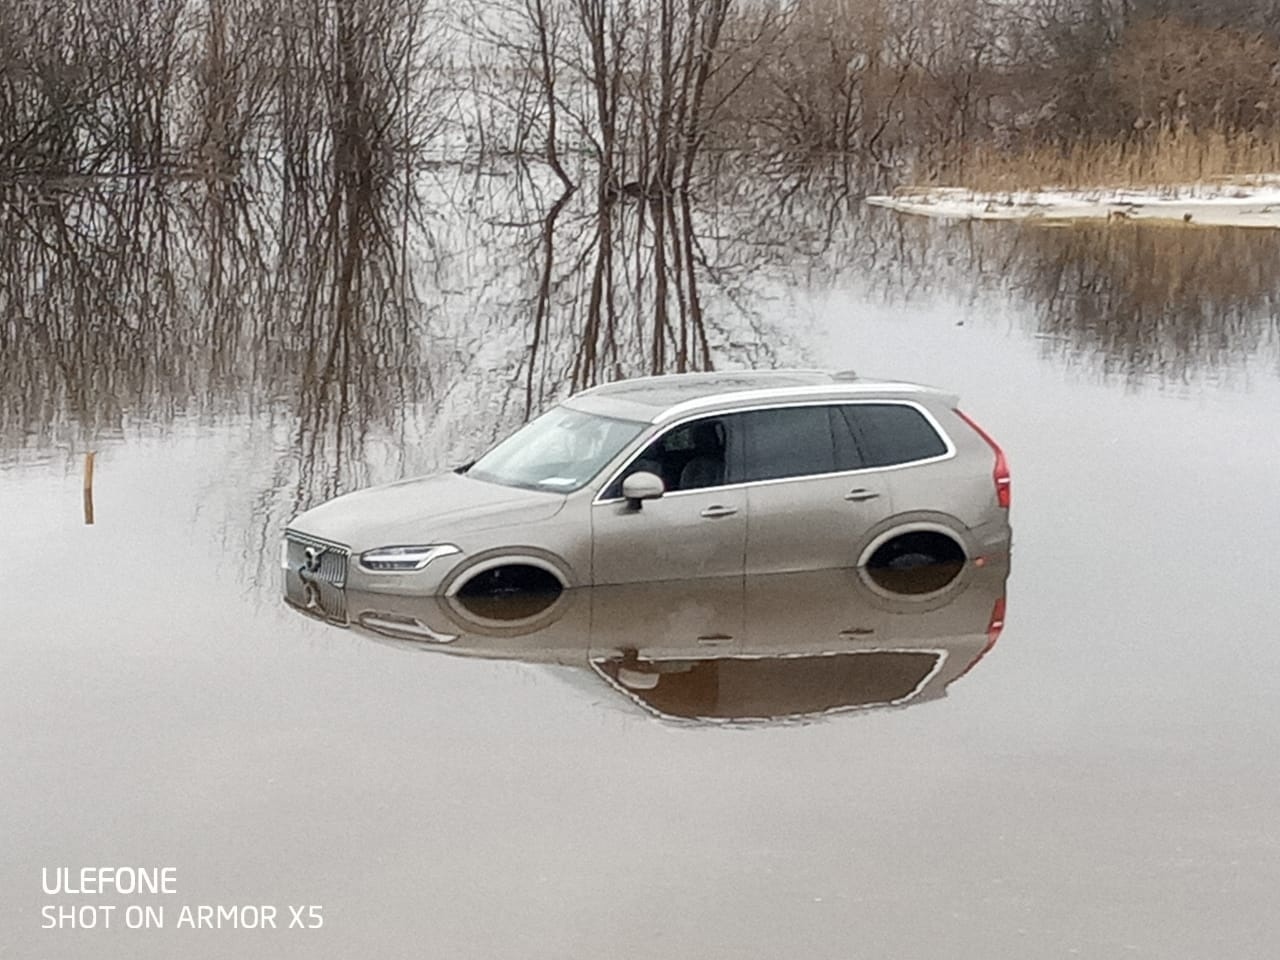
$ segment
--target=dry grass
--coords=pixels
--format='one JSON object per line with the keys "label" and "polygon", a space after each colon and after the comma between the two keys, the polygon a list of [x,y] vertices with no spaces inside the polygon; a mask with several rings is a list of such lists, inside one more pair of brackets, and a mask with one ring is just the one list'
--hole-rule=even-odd
{"label": "dry grass", "polygon": [[977,145],[968,152],[961,169],[937,171],[930,179],[940,185],[959,186],[987,192],[1043,188],[1082,189],[1116,187],[1168,187],[1268,174],[1280,174],[1280,136],[1260,137],[1213,132],[1196,134],[1185,131],[1166,130],[1135,137],[1128,142],[1082,143],[1068,147],[1038,146],[1012,151]]}

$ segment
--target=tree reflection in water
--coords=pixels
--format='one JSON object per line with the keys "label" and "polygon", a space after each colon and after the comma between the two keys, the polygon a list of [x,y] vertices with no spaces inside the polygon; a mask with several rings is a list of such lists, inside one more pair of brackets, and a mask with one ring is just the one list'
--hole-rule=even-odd
{"label": "tree reflection in water", "polygon": [[256,556],[292,513],[353,486],[457,463],[567,391],[595,381],[663,370],[805,362],[805,346],[776,303],[795,291],[852,290],[876,298],[966,296],[1013,304],[1053,357],[1135,382],[1225,375],[1277,344],[1280,235],[1271,232],[1125,224],[1047,228],[1027,224],[940,224],[861,210],[855,195],[834,199],[820,176],[754,182],[723,157],[689,194],[688,232],[697,256],[672,258],[672,234],[655,231],[653,218],[670,212],[651,198],[570,189],[539,167],[385,164],[355,128],[342,130],[305,176],[243,173],[236,178],[11,179],[0,186],[0,425],[6,448],[88,443],[148,423],[195,419],[270,436],[276,457],[270,483],[255,496]]}
{"label": "tree reflection in water", "polygon": [[[869,274],[868,289],[881,298],[985,299],[1008,304],[1026,319],[1024,326],[1043,343],[1044,356],[1137,386],[1147,382],[1174,383],[1229,376],[1259,355],[1271,354],[1280,363],[1280,232],[1245,228],[1207,228],[1177,223],[1080,223],[1049,226],[1035,223],[946,222],[889,215],[869,232],[878,235],[871,261],[884,267]],[[872,225],[882,216],[869,212]]]}

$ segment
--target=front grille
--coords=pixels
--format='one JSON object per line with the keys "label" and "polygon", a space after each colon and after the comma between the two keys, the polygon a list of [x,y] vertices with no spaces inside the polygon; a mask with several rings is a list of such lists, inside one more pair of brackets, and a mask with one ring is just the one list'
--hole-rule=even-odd
{"label": "front grille", "polygon": [[345,586],[347,569],[348,555],[335,553],[331,551],[325,551],[320,557],[320,569],[317,574],[324,581],[340,588]]}
{"label": "front grille", "polygon": [[350,551],[346,546],[288,530],[285,534],[287,546],[286,559],[288,570],[297,572],[304,581],[325,583],[340,588],[345,588]]}
{"label": "front grille", "polygon": [[285,532],[284,581],[284,593],[287,601],[302,610],[334,623],[346,625],[347,617],[344,591],[350,555],[349,547],[288,530]]}

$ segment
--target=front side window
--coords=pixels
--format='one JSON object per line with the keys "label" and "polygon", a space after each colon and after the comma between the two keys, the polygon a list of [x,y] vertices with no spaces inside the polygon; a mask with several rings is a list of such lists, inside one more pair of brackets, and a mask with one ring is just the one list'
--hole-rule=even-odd
{"label": "front side window", "polygon": [[745,481],[758,481],[825,474],[836,470],[835,453],[830,408],[822,405],[755,411],[742,415],[746,423]]}
{"label": "front side window", "polygon": [[856,438],[862,464],[866,467],[883,467],[929,459],[947,454],[947,444],[926,417],[917,408],[903,404],[884,403],[846,404],[841,408],[852,432]]}
{"label": "front side window", "polygon": [[712,417],[686,423],[672,428],[652,442],[605,491],[603,499],[622,497],[622,484],[626,477],[637,472],[648,472],[660,476],[668,493],[719,486],[729,481],[732,443],[731,438],[733,417]]}
{"label": "front side window", "polygon": [[565,493],[579,489],[594,477],[646,428],[647,424],[596,415],[557,406],[490,450],[466,471],[466,475],[481,480],[511,486]]}

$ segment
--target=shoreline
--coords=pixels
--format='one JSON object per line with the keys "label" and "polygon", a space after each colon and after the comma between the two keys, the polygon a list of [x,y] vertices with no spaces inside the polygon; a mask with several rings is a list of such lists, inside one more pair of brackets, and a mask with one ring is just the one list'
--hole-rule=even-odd
{"label": "shoreline", "polygon": [[1206,226],[1232,226],[1280,229],[1280,174],[1201,183],[1145,187],[1119,187],[1080,189],[1043,188],[1002,191],[980,191],[957,187],[905,188],[892,194],[867,196],[866,204],[913,215],[957,220],[1031,220],[1035,221],[1114,220],[1152,220]]}

